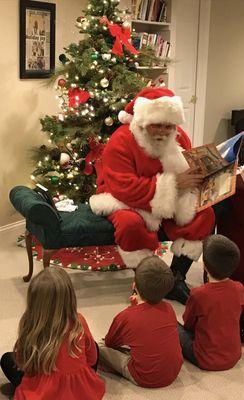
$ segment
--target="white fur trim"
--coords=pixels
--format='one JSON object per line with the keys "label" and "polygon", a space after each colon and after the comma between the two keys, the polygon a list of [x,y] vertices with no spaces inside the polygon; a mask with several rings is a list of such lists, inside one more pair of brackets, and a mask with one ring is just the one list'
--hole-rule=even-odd
{"label": "white fur trim", "polygon": [[100,193],[102,194],[97,194],[90,197],[89,202],[91,208],[94,214],[99,215],[107,216],[111,214],[112,212],[123,209],[129,209],[129,207],[115,198],[109,193]]}
{"label": "white fur trim", "polygon": [[184,255],[195,261],[197,261],[199,258],[202,252],[202,241],[197,240],[195,241],[191,241],[181,238],[179,238],[174,241],[171,246],[171,250],[178,258],[182,255]]}
{"label": "white fur trim", "polygon": [[123,110],[121,110],[118,115],[118,120],[123,124],[130,124],[133,118],[133,115],[130,114]]}
{"label": "white fur trim", "polygon": [[118,245],[118,251],[127,268],[136,268],[140,262],[142,260],[145,258],[153,255],[153,253],[151,250],[147,249],[138,250],[134,251],[126,251],[122,250]]}
{"label": "white fur trim", "polygon": [[175,175],[171,173],[165,172],[161,174],[157,174],[156,190],[153,198],[150,203],[152,210],[152,214],[157,217],[166,219],[173,218],[175,211],[177,196],[177,185]]}
{"label": "white fur trim", "polygon": [[92,212],[97,215],[106,216],[110,215],[112,212],[124,209],[128,209],[133,210],[139,214],[143,219],[149,231],[157,231],[159,228],[161,222],[161,218],[159,218],[146,211],[139,209],[135,209],[128,207],[125,203],[121,202],[114,197],[109,193],[103,193],[95,195],[90,197],[89,202]]}
{"label": "white fur trim", "polygon": [[135,210],[143,219],[145,223],[148,230],[154,232],[158,231],[162,220],[162,218],[156,216],[151,213],[145,211],[140,209],[135,209]]}
{"label": "white fur trim", "polygon": [[195,192],[186,192],[180,196],[177,201],[177,204],[175,212],[175,220],[177,225],[182,226],[186,225],[192,221],[196,214],[196,209],[198,194]]}
{"label": "white fur trim", "polygon": [[184,121],[184,113],[183,104],[179,96],[174,96],[172,97],[168,96],[164,96],[157,99],[152,100],[142,97],[138,97],[135,102],[134,107],[134,116],[133,118],[139,126],[144,127],[150,124],[171,123],[177,125],[181,125]]}

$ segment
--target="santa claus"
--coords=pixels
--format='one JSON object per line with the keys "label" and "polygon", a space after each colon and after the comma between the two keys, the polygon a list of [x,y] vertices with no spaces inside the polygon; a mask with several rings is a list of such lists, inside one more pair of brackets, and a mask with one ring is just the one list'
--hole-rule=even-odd
{"label": "santa claus", "polygon": [[171,267],[175,277],[175,286],[168,296],[172,299],[177,300],[184,304],[189,296],[189,289],[185,282],[186,274],[194,260],[197,261],[202,251],[202,240],[212,232],[215,220],[213,210],[209,208],[196,214],[197,188],[202,183],[202,176],[191,171],[181,151],[191,148],[190,140],[184,131],[178,126],[184,122],[184,111],[181,99],[168,89],[164,88],[145,88],[126,107],[119,115],[119,119],[123,124],[113,134],[96,166],[98,176],[97,181],[97,194],[90,198],[90,206],[95,214],[106,216],[113,224],[115,228],[115,238],[120,255],[128,268],[135,268],[142,259],[153,254],[159,244],[157,232],[162,229],[172,243],[171,249],[173,256]]}

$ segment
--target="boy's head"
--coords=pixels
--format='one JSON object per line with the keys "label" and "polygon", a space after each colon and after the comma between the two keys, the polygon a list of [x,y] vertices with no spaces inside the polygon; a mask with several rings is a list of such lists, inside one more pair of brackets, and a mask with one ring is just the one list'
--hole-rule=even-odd
{"label": "boy's head", "polygon": [[135,274],[135,284],[138,292],[141,298],[150,304],[156,304],[161,301],[168,292],[173,288],[174,284],[174,279],[173,274],[171,270],[166,263],[156,256],[152,256],[146,258],[141,261],[136,269]]}
{"label": "boy's head", "polygon": [[206,238],[203,243],[203,261],[205,265],[207,271],[214,279],[221,280],[225,279],[230,277],[237,267],[239,263],[240,259],[240,251],[237,245],[232,241],[226,237],[218,234],[216,235],[211,235]]}

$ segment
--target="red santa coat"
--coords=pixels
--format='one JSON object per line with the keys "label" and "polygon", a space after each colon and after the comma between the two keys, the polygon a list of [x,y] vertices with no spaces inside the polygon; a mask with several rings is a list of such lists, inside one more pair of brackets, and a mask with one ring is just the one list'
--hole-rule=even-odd
{"label": "red santa coat", "polygon": [[125,209],[135,210],[144,220],[149,231],[157,231],[163,219],[163,227],[169,239],[174,240],[188,235],[187,240],[202,240],[206,235],[211,233],[214,223],[214,215],[211,209],[198,214],[201,218],[201,225],[195,223],[196,215],[195,211],[197,194],[189,190],[180,195],[177,189],[176,174],[186,171],[189,167],[181,151],[190,148],[190,140],[180,127],[176,139],[174,134],[161,154],[157,156],[150,155],[150,147],[141,134],[140,128],[134,127],[132,134],[128,125],[122,125],[112,136],[105,148],[102,158],[96,163],[97,175],[97,195],[91,196],[90,203],[92,209],[95,214],[107,216],[115,211]]}

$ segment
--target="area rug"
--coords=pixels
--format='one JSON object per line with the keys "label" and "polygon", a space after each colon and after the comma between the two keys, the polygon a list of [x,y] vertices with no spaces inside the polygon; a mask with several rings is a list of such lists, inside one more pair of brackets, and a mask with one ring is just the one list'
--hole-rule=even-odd
{"label": "area rug", "polygon": [[[50,265],[57,265],[66,268],[71,268],[71,269],[87,271],[88,270],[105,272],[108,271],[114,271],[126,269],[126,268],[118,252],[116,244],[109,246],[93,246],[85,247],[63,248],[55,252],[52,256],[50,263]],[[42,261],[42,246],[34,237],[32,245],[33,256],[37,261]],[[168,242],[162,242],[154,254],[156,254],[161,257],[168,251]],[[25,243],[24,234],[18,237],[18,246],[25,247]]]}

